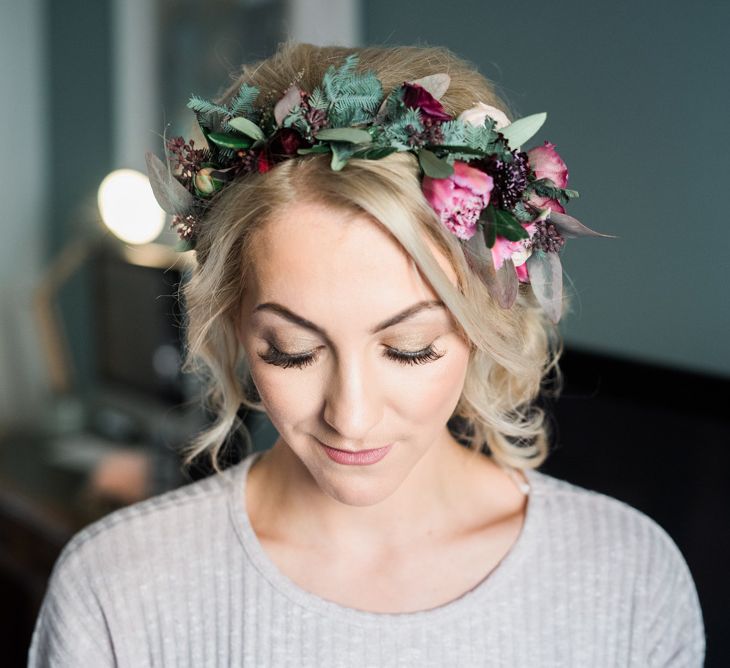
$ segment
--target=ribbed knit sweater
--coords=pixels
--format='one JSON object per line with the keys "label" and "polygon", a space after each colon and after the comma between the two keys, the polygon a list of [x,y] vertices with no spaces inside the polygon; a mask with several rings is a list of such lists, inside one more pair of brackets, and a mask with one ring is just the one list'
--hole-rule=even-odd
{"label": "ribbed knit sweater", "polygon": [[64,548],[56,562],[36,625],[29,654],[29,666],[123,667],[166,666],[425,667],[507,666],[512,667],[701,666],[706,648],[702,615],[691,574],[676,544],[653,520],[622,502],[535,471],[525,471],[530,487],[526,515],[519,537],[505,557],[479,584],[454,600],[427,610],[404,613],[378,613],[347,607],[308,592],[279,571],[258,540],[244,506],[247,471],[260,453],[254,453],[224,472],[110,513],[77,533]]}

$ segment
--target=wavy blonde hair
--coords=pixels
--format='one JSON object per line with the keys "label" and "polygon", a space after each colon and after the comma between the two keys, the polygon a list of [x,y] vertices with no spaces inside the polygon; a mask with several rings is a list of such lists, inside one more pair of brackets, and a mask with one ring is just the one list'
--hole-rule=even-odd
{"label": "wavy blonde hair", "polygon": [[[274,214],[294,201],[316,202],[348,212],[370,215],[396,237],[452,314],[472,348],[464,387],[449,425],[452,434],[471,449],[486,452],[500,463],[517,468],[536,468],[548,455],[549,427],[544,410],[535,403],[543,390],[558,394],[561,380],[557,363],[563,347],[558,331],[535,301],[529,286],[521,285],[516,304],[506,311],[497,305],[467,263],[460,241],[443,225],[422,194],[417,161],[411,153],[397,153],[378,160],[351,160],[341,172],[330,170],[328,155],[311,155],[286,161],[265,174],[253,174],[228,186],[219,195],[200,230],[196,248],[197,264],[183,289],[187,315],[185,370],[204,374],[208,389],[207,398],[217,419],[184,448],[185,466],[207,451],[214,469],[220,471],[219,455],[232,431],[240,430],[250,451],[252,439],[238,417],[241,406],[265,413],[261,400],[249,396],[253,387],[245,356],[236,335],[242,300],[250,276],[253,240]],[[451,75],[451,84],[441,101],[448,113],[455,115],[481,101],[509,112],[490,84],[475,68],[443,47],[373,47],[358,49],[286,43],[269,59],[245,67],[218,101],[228,102],[244,82],[260,87],[261,98],[276,101],[294,80],[304,90],[314,90],[330,64],[340,64],[349,53],[359,53],[359,69],[374,71],[387,91],[405,81],[444,71]],[[448,258],[458,278],[453,286],[424,240],[428,239]]]}

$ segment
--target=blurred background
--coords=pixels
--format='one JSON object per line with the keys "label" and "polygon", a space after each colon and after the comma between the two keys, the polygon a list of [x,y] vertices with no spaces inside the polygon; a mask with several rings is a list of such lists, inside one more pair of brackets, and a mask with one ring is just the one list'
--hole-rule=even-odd
{"label": "blurred background", "polygon": [[[285,37],[316,43],[443,45],[475,63],[496,85],[516,116],[548,111],[540,139],[552,140],[570,168],[570,186],[581,192],[569,211],[593,229],[619,236],[613,240],[583,238],[568,243],[563,257],[573,308],[563,321],[565,390],[561,399],[549,402],[556,446],[543,471],[622,499],[656,519],[685,554],[698,588],[707,626],[708,666],[730,665],[726,603],[730,595],[728,521],[730,326],[728,231],[721,195],[729,178],[730,2],[546,2],[319,0],[0,0],[1,181],[7,189],[0,216],[0,633],[4,665],[23,665],[34,621],[55,557],[74,531],[114,509],[209,474],[203,463],[183,472],[175,451],[211,417],[201,409],[199,384],[180,370],[183,319],[176,291],[189,270],[189,258],[173,249],[177,237],[153,205],[143,173],[146,149],[162,155],[162,133],[187,135],[192,121],[185,104],[192,93],[211,98],[224,88],[241,62],[267,57]],[[270,446],[277,434],[261,416],[243,415],[260,450]],[[228,458],[237,458],[235,438]]]}

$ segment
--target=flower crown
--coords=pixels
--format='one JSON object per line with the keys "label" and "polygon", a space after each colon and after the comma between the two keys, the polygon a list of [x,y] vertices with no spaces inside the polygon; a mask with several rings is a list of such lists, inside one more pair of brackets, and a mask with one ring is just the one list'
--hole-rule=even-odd
{"label": "flower crown", "polygon": [[208,147],[196,149],[194,141],[179,137],[165,141],[167,165],[149,151],[145,157],[154,195],[162,208],[173,216],[172,225],[182,239],[182,251],[194,248],[199,227],[216,194],[236,179],[251,173],[264,173],[283,160],[314,153],[331,153],[331,169],[342,170],[350,159],[379,159],[396,152],[412,152],[419,161],[423,194],[444,225],[461,240],[467,261],[502,308],[510,308],[517,297],[519,283],[530,283],[537,299],[553,322],[558,323],[562,309],[562,270],[559,255],[567,237],[608,236],[595,232],[565,213],[564,205],[579,194],[567,188],[568,169],[551,142],[524,152],[519,148],[539,130],[546,118],[545,112],[510,121],[501,110],[480,102],[455,118],[446,112],[439,101],[450,85],[450,75],[441,73],[406,82],[384,95],[382,84],[373,71],[357,72],[358,54],[350,54],[340,67],[330,66],[314,91],[302,91],[294,82],[277,102],[256,105],[259,89],[244,83],[228,106],[192,96],[187,106],[194,111]]}

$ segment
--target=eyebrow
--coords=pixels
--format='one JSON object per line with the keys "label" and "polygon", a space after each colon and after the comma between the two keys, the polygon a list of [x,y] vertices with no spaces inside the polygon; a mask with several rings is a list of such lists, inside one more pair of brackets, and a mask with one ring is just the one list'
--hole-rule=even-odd
{"label": "eyebrow", "polygon": [[[257,305],[253,312],[266,311],[270,311],[300,326],[311,330],[317,333],[327,340],[330,338],[325,330],[307,319],[293,312],[284,306],[274,302],[267,302]],[[444,303],[439,300],[424,300],[413,305],[393,316],[383,321],[370,330],[370,334],[373,335],[385,329],[411,318],[417,314],[424,310],[436,308],[445,308]]]}

